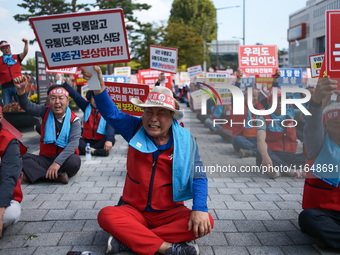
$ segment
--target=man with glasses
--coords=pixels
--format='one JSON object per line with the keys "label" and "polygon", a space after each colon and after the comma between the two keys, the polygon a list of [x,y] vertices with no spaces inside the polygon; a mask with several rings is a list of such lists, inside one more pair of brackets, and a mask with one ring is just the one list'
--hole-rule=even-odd
{"label": "man with glasses", "polygon": [[21,107],[28,113],[33,116],[42,118],[40,145],[40,151],[39,155],[35,155],[27,153],[23,155],[23,180],[28,183],[32,183],[41,178],[49,179],[64,184],[68,184],[68,178],[75,175],[79,170],[81,162],[78,149],[79,141],[81,134],[81,126],[80,121],[76,114],[69,109],[69,94],[65,88],[61,85],[51,86],[48,91],[48,98],[49,106],[39,105],[30,102],[25,94],[26,79],[23,75],[14,79],[14,83],[17,89],[18,100]]}
{"label": "man with glasses", "polygon": [[23,59],[24,59],[28,52],[28,41],[25,37],[21,40],[25,43],[23,53],[14,55],[12,54],[10,44],[5,40],[0,41],[0,51],[4,54],[0,58],[0,81],[2,89],[2,97],[5,105],[12,103],[12,96],[16,102],[17,100],[16,89],[13,83],[13,80],[21,75],[21,63]]}

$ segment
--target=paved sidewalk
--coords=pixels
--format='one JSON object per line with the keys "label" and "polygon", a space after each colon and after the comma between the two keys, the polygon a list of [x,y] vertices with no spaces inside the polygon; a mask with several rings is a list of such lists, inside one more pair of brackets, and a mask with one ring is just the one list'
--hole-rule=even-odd
{"label": "paved sidewalk", "polygon": [[[8,228],[0,242],[0,255],[47,254],[65,255],[69,251],[91,251],[96,255],[105,253],[107,239],[109,235],[100,228],[96,220],[97,215],[101,208],[116,204],[122,192],[126,173],[126,160],[127,144],[120,135],[116,135],[117,140],[108,158],[92,157],[91,163],[84,163],[85,156],[81,156],[82,162],[81,168],[77,175],[71,178],[68,185],[45,182],[29,185],[23,183],[22,187],[24,195],[21,218],[18,223]],[[260,173],[225,172],[209,174],[209,191],[208,204],[209,210],[215,221],[214,233],[197,241],[202,255],[242,254],[332,254],[334,253],[318,250],[314,240],[300,232],[297,220],[301,207],[304,180],[284,177],[274,180],[268,178]],[[233,149],[231,144],[227,144],[217,135],[212,134],[185,105],[181,104],[186,113],[185,127],[189,129],[197,139],[201,158],[205,166],[230,166],[239,170],[241,166],[250,166],[255,164],[255,158],[248,158],[240,159]],[[30,145],[29,151],[37,152],[37,143],[40,137],[33,131],[25,134],[22,140]],[[34,233],[37,237],[25,241],[26,237]],[[185,203],[191,208],[191,200]]]}

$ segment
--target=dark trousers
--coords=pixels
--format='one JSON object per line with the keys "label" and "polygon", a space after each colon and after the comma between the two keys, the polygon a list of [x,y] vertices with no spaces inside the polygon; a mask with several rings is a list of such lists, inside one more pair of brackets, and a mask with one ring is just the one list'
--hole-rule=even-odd
{"label": "dark trousers", "polygon": [[[103,149],[106,141],[105,138],[101,140],[96,140],[84,138],[81,137],[79,141],[79,154],[81,155],[85,155],[85,148],[87,143],[90,143],[90,147],[94,148],[95,149]],[[113,141],[113,146],[115,142],[116,141]]]}
{"label": "dark trousers", "polygon": [[[273,163],[273,167],[276,167],[285,166],[292,169],[296,168],[297,171],[301,169],[300,166],[303,168],[305,164],[306,158],[304,154],[302,153],[297,154],[289,152],[275,151],[268,149],[268,153]],[[256,158],[256,165],[260,167],[262,163],[262,158],[261,154],[257,151]]]}
{"label": "dark trousers", "polygon": [[257,149],[257,137],[251,137],[247,138],[243,136],[239,135],[238,135],[233,138],[232,143],[233,146],[235,151],[238,152],[239,152],[240,149],[244,149],[253,151],[256,154],[258,150]]}
{"label": "dark trousers", "polygon": [[[35,155],[26,153],[22,156],[23,166],[23,171],[32,182],[34,182],[40,178],[45,178],[46,173],[48,169],[54,161],[56,157],[48,157],[40,155]],[[80,156],[73,154],[67,158],[67,159],[60,168],[58,172],[58,176],[62,173],[66,172],[69,177],[73,176],[79,171],[81,163]]]}
{"label": "dark trousers", "polygon": [[299,139],[302,143],[303,141],[303,131],[305,123],[306,122],[299,121],[296,127],[296,133],[297,139]]}
{"label": "dark trousers", "polygon": [[340,249],[340,211],[335,211],[319,209],[305,209],[300,213],[299,218],[299,224],[301,231],[315,238],[325,244],[327,247],[335,249]]}

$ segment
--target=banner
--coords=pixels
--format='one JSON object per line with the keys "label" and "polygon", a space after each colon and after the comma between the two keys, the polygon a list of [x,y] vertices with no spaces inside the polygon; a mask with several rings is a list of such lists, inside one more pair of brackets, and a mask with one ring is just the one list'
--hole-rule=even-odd
{"label": "banner", "polygon": [[229,75],[226,73],[207,72],[206,73],[206,83],[226,83],[227,81],[227,79]]}
{"label": "banner", "polygon": [[89,85],[85,85],[81,87],[81,95],[84,99],[88,100],[86,98],[86,94],[89,89]]}
{"label": "banner", "polygon": [[110,10],[65,14],[42,16],[29,18],[29,20],[34,32],[45,60],[46,64],[49,69],[66,67],[102,65],[112,63],[130,62],[130,58],[128,44],[125,27],[123,9],[112,9]]}
{"label": "banner", "polygon": [[281,71],[281,75],[278,79],[279,88],[280,87],[303,87],[302,78],[302,69],[300,68],[281,68],[280,71]]}
{"label": "banner", "polygon": [[278,66],[278,62],[277,45],[268,46],[260,45],[253,46],[249,46],[239,45],[238,51],[239,55],[239,68],[243,70],[245,74],[274,74]]}
{"label": "banner", "polygon": [[48,74],[46,74],[45,70],[46,68],[45,61],[43,57],[41,52],[37,51],[35,52],[36,68],[36,74],[37,90],[38,100],[38,104],[44,104],[46,103],[48,98],[47,93],[49,86],[49,81]]}
{"label": "banner", "polygon": [[128,83],[128,79],[127,76],[123,76],[109,75],[103,75],[104,82],[109,82],[124,83]]}
{"label": "banner", "polygon": [[50,69],[46,67],[45,72],[48,73],[56,73],[69,74],[74,75],[76,73],[77,69],[77,67],[66,68],[54,69]]}
{"label": "banner", "polygon": [[78,68],[74,76],[75,84],[78,86],[87,85],[87,80],[84,79],[81,71],[81,68]]}
{"label": "banner", "polygon": [[131,68],[130,66],[126,66],[124,67],[115,67],[114,70],[114,75],[126,76],[130,76],[131,74]]}
{"label": "banner", "polygon": [[173,73],[177,73],[177,49],[154,46],[150,45],[150,69],[159,70],[161,71]]}
{"label": "banner", "polygon": [[324,54],[318,54],[314,55],[310,55],[309,58],[311,73],[311,77],[314,78],[319,77],[321,68],[322,67],[322,63],[324,58]]}
{"label": "banner", "polygon": [[[148,69],[143,69],[145,70],[139,70],[138,73],[137,79],[139,84],[144,84],[149,85],[150,89],[151,90],[157,82],[159,74],[162,72],[160,71]],[[164,73],[165,77],[165,85],[161,84],[161,86],[164,86],[170,89],[171,91],[171,87],[172,75],[169,73]]]}
{"label": "banner", "polygon": [[113,102],[115,103],[119,110],[125,113],[135,116],[142,116],[144,111],[140,108],[132,104],[130,101],[133,98],[138,98],[142,101],[145,102],[147,98],[149,91],[149,87],[146,85],[135,84],[123,83],[105,82],[105,86],[108,93]]}
{"label": "banner", "polygon": [[326,13],[326,57],[325,55],[326,63],[326,74],[330,76],[331,79],[336,79],[338,82],[338,86],[337,90],[340,90],[340,35],[339,31],[340,17],[340,10],[327,10]]}
{"label": "banner", "polygon": [[197,66],[188,67],[187,70],[190,78],[193,77],[200,76],[198,75],[203,75],[202,69],[201,65],[195,65]]}

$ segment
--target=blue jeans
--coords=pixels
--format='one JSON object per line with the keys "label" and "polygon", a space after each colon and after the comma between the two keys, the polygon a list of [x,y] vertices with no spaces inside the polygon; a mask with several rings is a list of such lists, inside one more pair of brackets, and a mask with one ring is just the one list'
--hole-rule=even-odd
{"label": "blue jeans", "polygon": [[[294,168],[294,166],[297,170],[299,169],[305,165],[306,159],[305,155],[302,153],[297,154],[289,152],[277,151],[273,151],[269,149],[268,148],[268,153],[273,163],[273,166],[276,167],[285,166],[289,168]],[[256,165],[260,167],[262,163],[262,157],[260,153],[258,152],[256,156]]]}
{"label": "blue jeans", "polygon": [[243,136],[239,135],[238,135],[233,138],[232,143],[233,146],[235,151],[238,152],[239,152],[240,149],[244,149],[253,151],[256,154],[258,150],[257,149],[257,137],[253,137],[247,138]]}
{"label": "blue jeans", "polygon": [[17,102],[18,102],[16,91],[17,93],[17,91],[15,87],[12,87],[8,88],[2,89],[2,97],[4,105],[12,103],[12,96],[14,97],[14,101]]}

